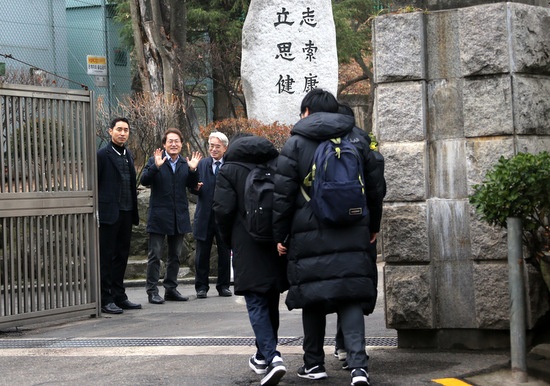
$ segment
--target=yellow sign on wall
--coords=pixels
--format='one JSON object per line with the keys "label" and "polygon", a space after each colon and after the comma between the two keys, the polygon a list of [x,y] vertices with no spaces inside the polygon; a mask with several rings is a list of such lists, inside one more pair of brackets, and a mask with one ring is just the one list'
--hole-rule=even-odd
{"label": "yellow sign on wall", "polygon": [[87,75],[96,75],[107,76],[107,60],[105,56],[99,56],[87,55]]}

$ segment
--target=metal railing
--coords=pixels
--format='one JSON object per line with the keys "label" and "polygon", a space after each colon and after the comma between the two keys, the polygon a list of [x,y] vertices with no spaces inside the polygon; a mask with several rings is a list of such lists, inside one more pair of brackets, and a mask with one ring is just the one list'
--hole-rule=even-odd
{"label": "metal railing", "polygon": [[93,94],[89,91],[29,86],[0,84],[0,327],[17,326],[74,316],[98,315],[99,274],[97,225],[95,213],[96,202],[95,175],[96,163]]}

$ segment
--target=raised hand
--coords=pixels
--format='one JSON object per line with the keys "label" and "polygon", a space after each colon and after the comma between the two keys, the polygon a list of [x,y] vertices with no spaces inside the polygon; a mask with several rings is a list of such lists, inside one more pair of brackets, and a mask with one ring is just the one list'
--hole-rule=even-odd
{"label": "raised hand", "polygon": [[200,152],[196,151],[197,152],[193,152],[190,160],[189,157],[186,157],[186,159],[190,169],[194,171],[197,167],[199,162],[202,158],[202,154]]}
{"label": "raised hand", "polygon": [[163,149],[157,148],[154,153],[155,164],[157,168],[159,168],[163,165],[167,158],[167,156],[162,157],[162,150]]}

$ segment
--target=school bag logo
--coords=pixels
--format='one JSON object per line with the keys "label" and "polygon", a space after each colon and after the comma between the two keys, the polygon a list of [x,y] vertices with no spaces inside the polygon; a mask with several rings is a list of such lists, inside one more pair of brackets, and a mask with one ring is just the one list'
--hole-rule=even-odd
{"label": "school bag logo", "polygon": [[335,138],[321,142],[317,148],[314,154],[311,172],[305,177],[303,186],[310,187],[309,196],[301,184],[301,190],[304,197],[309,202],[314,213],[319,220],[331,225],[345,226],[361,220],[367,215],[367,204],[364,185],[362,158],[357,149],[347,137]]}
{"label": "school bag logo", "polygon": [[234,162],[246,168],[250,171],[245,181],[245,186],[244,191],[245,195],[244,200],[244,210],[245,208],[244,220],[245,228],[254,240],[262,242],[273,242],[272,214],[273,204],[274,177],[275,171],[275,163],[272,161],[265,164],[260,164],[254,165]]}

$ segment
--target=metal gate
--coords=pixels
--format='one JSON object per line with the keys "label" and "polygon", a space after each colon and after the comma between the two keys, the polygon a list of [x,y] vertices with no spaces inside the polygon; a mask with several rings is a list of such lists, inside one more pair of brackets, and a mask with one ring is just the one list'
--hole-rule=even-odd
{"label": "metal gate", "polygon": [[10,327],[77,316],[99,314],[99,288],[98,229],[95,213],[96,201],[96,155],[93,94],[89,91],[0,84],[0,327]]}

